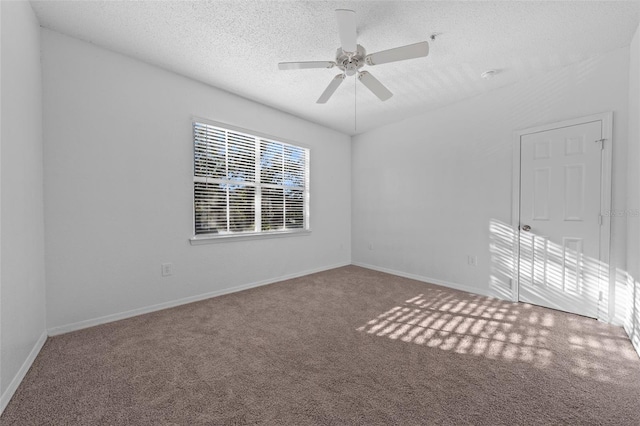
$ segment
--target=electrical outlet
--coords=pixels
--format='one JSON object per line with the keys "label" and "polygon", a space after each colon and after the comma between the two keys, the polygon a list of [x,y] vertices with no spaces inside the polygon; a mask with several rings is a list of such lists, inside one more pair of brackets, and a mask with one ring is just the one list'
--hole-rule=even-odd
{"label": "electrical outlet", "polygon": [[162,264],[161,265],[161,273],[164,277],[173,275],[173,267],[172,263],[164,263]]}
{"label": "electrical outlet", "polygon": [[472,255],[468,255],[468,265],[473,266],[477,266],[478,262],[477,260],[477,256]]}

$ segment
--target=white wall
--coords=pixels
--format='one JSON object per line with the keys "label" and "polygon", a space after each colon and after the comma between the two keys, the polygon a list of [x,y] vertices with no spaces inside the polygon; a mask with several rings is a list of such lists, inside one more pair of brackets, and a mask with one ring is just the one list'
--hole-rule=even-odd
{"label": "white wall", "polygon": [[626,308],[628,312],[625,327],[637,350],[640,355],[640,219],[637,214],[640,210],[640,26],[635,34],[630,47],[629,88],[629,137],[627,177],[628,190],[627,201],[627,271]]}
{"label": "white wall", "polygon": [[[44,102],[46,251],[48,328],[58,332],[94,323],[95,319],[204,294],[324,268],[350,263],[350,140],[348,136],[183,77],[61,34],[42,29]],[[311,148],[311,235],[305,236],[228,242],[191,246],[188,239],[192,234],[192,116],[206,118],[298,142]],[[173,262],[174,276],[161,278],[160,267],[162,262]]]}
{"label": "white wall", "polygon": [[[505,297],[509,295],[507,269],[498,262],[502,256],[496,251],[506,246],[501,241],[500,232],[509,233],[512,204],[512,148],[515,130],[611,110],[614,114],[613,209],[625,209],[629,49],[621,48],[604,55],[507,87],[356,136],[352,145],[352,256],[354,263],[368,265],[484,294]],[[611,262],[615,268],[625,267],[625,218],[613,218],[612,223],[612,243]],[[467,255],[478,256],[478,267],[467,265]]]}
{"label": "white wall", "polygon": [[2,54],[1,73],[1,113],[2,117],[0,177],[1,187],[1,229],[0,316],[0,412],[3,410],[45,339],[45,308],[43,186],[41,69],[40,64],[40,27],[28,2],[1,2],[1,50]]}

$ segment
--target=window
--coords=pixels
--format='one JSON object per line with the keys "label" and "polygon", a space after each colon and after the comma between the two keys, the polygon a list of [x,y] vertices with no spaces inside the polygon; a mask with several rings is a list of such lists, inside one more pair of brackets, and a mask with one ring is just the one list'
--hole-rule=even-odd
{"label": "window", "polygon": [[199,122],[193,122],[194,146],[194,232],[196,237],[209,237],[251,234],[297,232],[308,230],[309,194],[309,150],[304,148],[263,137]]}

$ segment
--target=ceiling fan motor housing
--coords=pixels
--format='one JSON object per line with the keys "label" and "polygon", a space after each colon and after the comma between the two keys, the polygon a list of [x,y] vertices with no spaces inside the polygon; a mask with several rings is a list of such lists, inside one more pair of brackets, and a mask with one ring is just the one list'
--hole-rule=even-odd
{"label": "ceiling fan motor housing", "polygon": [[350,52],[344,52],[342,48],[337,48],[336,59],[336,66],[340,69],[344,71],[346,75],[350,76],[353,75],[361,68],[365,65],[365,61],[366,51],[362,46],[358,44],[356,52],[352,53]]}

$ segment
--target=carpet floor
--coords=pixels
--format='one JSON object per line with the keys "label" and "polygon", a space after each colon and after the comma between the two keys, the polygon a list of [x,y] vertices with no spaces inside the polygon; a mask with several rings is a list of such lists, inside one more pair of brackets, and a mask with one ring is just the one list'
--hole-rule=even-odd
{"label": "carpet floor", "polygon": [[353,266],[349,266],[49,338],[0,420],[1,425],[202,425],[206,424],[343,425],[401,424],[406,425],[640,425],[640,360],[622,329],[590,319],[530,305],[487,298]]}

